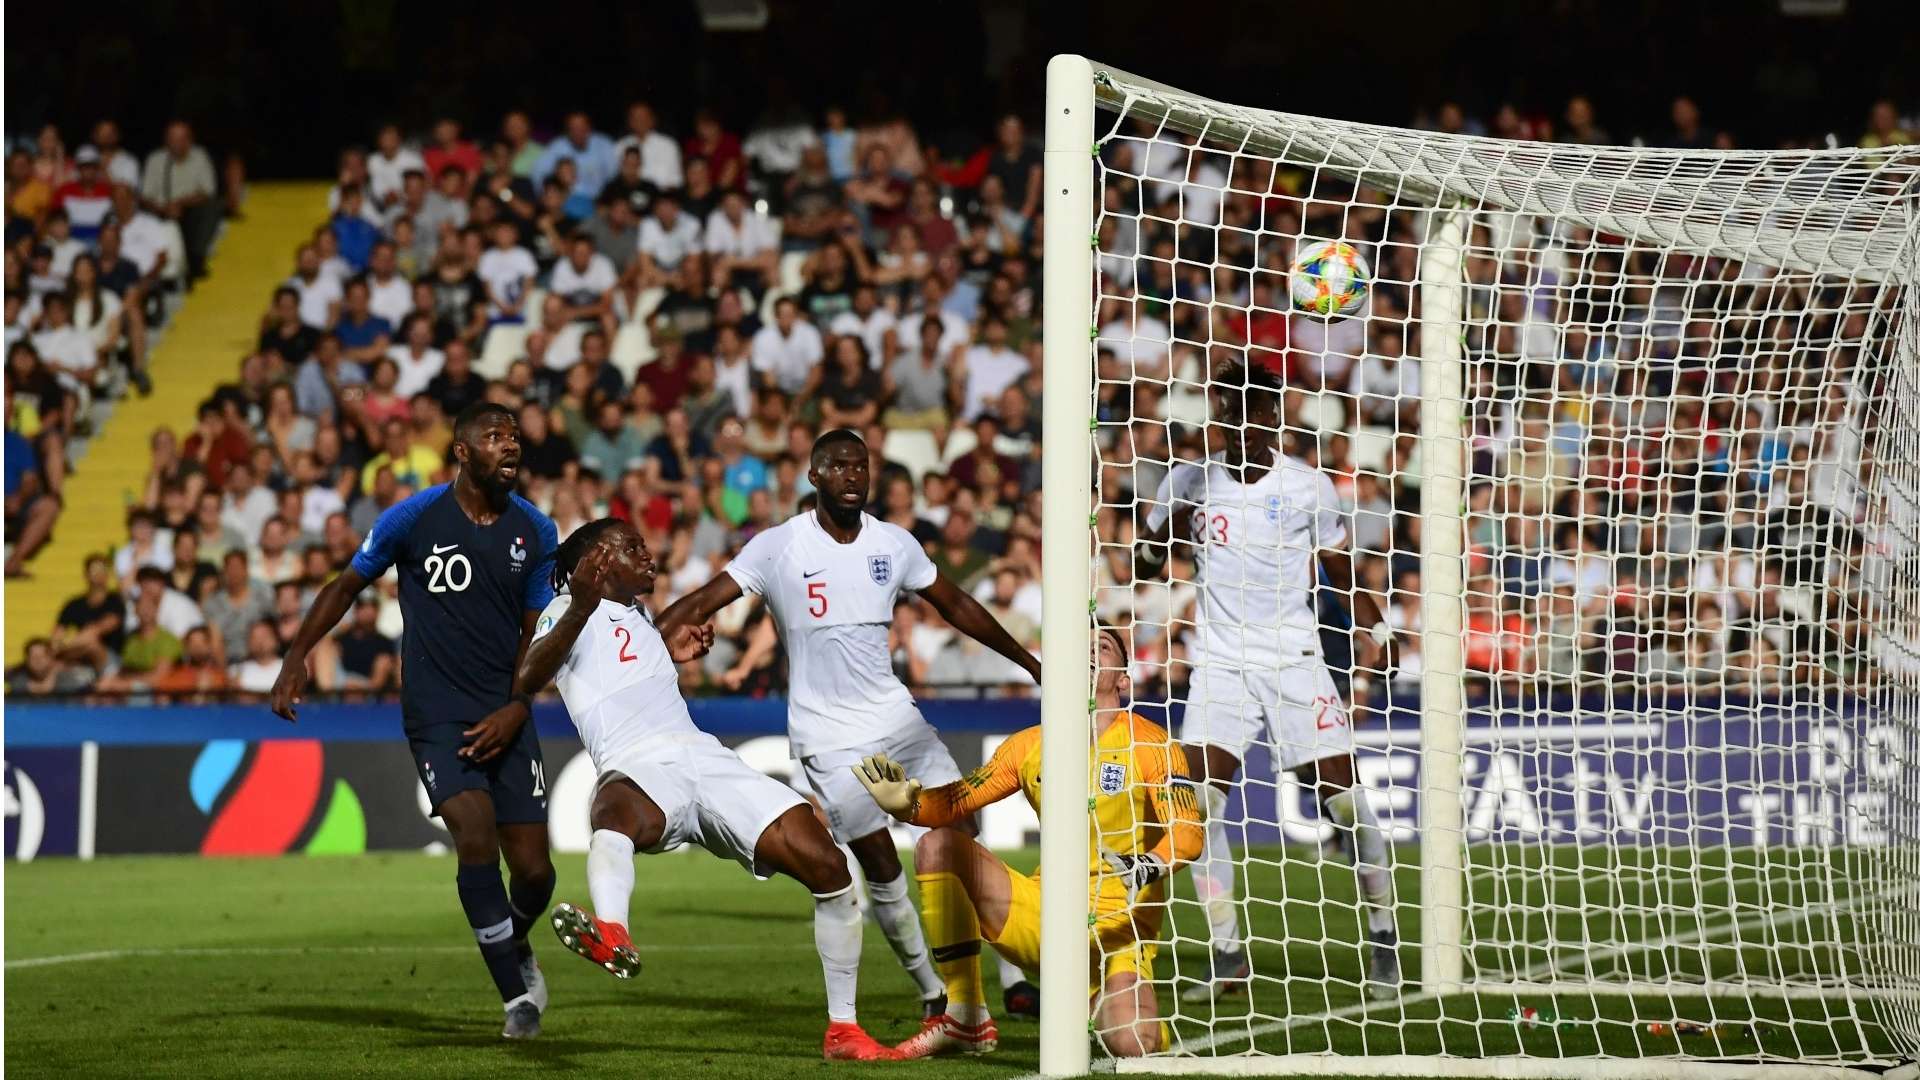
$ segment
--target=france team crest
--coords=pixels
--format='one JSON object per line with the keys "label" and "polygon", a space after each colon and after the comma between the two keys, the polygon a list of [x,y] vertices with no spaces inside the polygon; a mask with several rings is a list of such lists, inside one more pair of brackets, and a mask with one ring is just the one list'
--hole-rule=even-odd
{"label": "france team crest", "polygon": [[891,555],[869,555],[868,564],[870,576],[876,585],[884,586],[890,583],[892,572],[892,564]]}

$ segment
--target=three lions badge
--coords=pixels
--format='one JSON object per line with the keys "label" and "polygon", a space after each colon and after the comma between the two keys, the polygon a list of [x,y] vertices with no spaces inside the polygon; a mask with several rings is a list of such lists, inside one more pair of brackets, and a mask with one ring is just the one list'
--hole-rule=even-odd
{"label": "three lions badge", "polygon": [[890,583],[892,574],[892,562],[891,555],[882,554],[869,556],[868,561],[869,576],[876,585],[884,587]]}
{"label": "three lions badge", "polygon": [[1110,796],[1119,794],[1125,788],[1126,770],[1125,764],[1112,762],[1101,762],[1099,768],[1098,784],[1101,794]]}

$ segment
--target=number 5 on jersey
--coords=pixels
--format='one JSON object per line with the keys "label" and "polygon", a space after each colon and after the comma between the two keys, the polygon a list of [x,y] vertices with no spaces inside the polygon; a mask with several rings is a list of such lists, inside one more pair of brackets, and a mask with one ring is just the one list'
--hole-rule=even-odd
{"label": "number 5 on jersey", "polygon": [[826,585],[825,581],[814,581],[808,583],[807,588],[810,614],[816,618],[823,618],[828,609],[828,601],[824,590]]}

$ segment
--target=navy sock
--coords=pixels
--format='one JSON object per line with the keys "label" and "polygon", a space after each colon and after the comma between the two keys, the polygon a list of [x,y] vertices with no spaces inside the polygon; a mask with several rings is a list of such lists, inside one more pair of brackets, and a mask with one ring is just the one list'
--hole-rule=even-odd
{"label": "navy sock", "polygon": [[513,928],[512,910],[497,864],[461,864],[458,869],[457,884],[461,903],[475,935],[481,953],[503,1001],[510,1001],[528,992],[520,971],[518,950],[512,940]]}
{"label": "navy sock", "polygon": [[523,952],[528,949],[527,938],[532,926],[541,920],[545,914],[555,888],[555,876],[549,873],[541,877],[530,879],[512,878],[508,884],[513,927],[512,936],[518,948]]}

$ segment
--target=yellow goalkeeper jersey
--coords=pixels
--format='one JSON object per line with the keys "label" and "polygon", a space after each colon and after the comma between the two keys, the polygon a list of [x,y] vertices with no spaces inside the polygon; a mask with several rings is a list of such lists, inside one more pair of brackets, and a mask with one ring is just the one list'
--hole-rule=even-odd
{"label": "yellow goalkeeper jersey", "polygon": [[[1104,724],[1090,758],[1087,790],[1093,793],[1093,812],[1090,822],[1090,875],[1099,879],[1108,869],[1101,852],[1157,855],[1171,872],[1198,856],[1204,841],[1204,824],[1191,787],[1172,782],[1187,775],[1184,756],[1175,750],[1164,728],[1124,710]],[[934,828],[954,822],[1020,790],[1038,814],[1041,800],[1041,728],[1037,725],[1018,732],[1001,745],[988,762],[956,782],[921,792],[912,823]],[[1100,894],[1125,896],[1119,882],[1109,876]],[[1164,880],[1142,895],[1142,900],[1158,900],[1165,887]]]}

